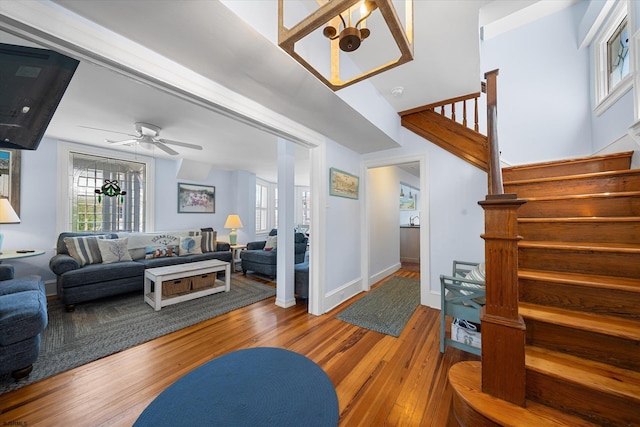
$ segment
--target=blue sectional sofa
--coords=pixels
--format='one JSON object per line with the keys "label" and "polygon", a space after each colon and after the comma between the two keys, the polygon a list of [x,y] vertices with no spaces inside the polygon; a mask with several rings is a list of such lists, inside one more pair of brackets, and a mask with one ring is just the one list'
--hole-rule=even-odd
{"label": "blue sectional sofa", "polygon": [[13,279],[13,266],[4,264],[0,268],[0,373],[6,373],[11,372],[12,377],[17,381],[28,376],[31,372],[33,363],[37,360],[40,349],[40,334],[46,327],[48,323],[47,303],[44,284],[39,276],[27,276],[23,278]]}
{"label": "blue sectional sofa", "polygon": [[[149,268],[214,259],[231,263],[232,259],[229,243],[215,241],[215,230],[213,237],[213,245],[207,248],[205,244],[205,235],[200,230],[154,233],[84,233],[64,232],[59,235],[56,247],[58,252],[49,262],[50,269],[57,275],[57,294],[66,307],[67,311],[73,311],[76,304],[104,297],[135,291],[142,291],[144,287],[144,270]],[[92,237],[102,240],[107,239],[113,242],[127,238],[127,251],[120,254],[121,259],[106,264],[100,254],[95,253],[95,247],[85,246],[71,254],[69,248],[70,238],[85,238]],[[181,242],[200,234],[202,240],[198,251],[182,253]]]}

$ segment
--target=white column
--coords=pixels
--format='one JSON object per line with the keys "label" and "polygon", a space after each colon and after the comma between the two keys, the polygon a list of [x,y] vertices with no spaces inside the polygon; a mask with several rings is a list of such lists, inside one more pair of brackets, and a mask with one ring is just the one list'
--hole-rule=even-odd
{"label": "white column", "polygon": [[290,307],[296,304],[294,293],[294,237],[295,169],[295,152],[294,143],[278,137],[278,226],[277,249],[277,276],[276,305],[285,308]]}

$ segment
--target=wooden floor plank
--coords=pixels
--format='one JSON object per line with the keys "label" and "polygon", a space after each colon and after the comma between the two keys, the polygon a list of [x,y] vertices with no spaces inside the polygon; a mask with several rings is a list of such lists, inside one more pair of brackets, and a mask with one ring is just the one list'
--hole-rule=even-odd
{"label": "wooden floor plank", "polygon": [[[322,367],[334,383],[340,404],[340,426],[405,425],[443,426],[447,424],[451,390],[446,380],[448,369],[454,362],[479,358],[449,347],[444,355],[439,353],[439,311],[420,305],[399,338],[364,329],[336,319],[335,315],[362,295],[322,316],[309,315],[304,303],[285,309],[276,306],[271,298],[195,325],[0,396],[0,424],[23,422],[30,426],[130,426],[149,403],[168,386],[187,373],[216,357],[239,349],[260,346],[282,347],[305,355]],[[419,272],[399,269],[398,276],[419,278]]]}

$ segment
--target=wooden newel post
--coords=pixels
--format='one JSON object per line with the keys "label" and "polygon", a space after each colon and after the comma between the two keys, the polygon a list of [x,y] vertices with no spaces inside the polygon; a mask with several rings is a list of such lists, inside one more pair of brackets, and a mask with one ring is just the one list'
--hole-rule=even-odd
{"label": "wooden newel post", "polygon": [[518,312],[518,242],[521,238],[517,234],[517,210],[526,200],[518,199],[515,194],[494,194],[479,202],[485,212],[485,233],[481,236],[485,241],[486,281],[486,304],[481,313],[482,331],[482,391],[496,397],[521,406],[525,406],[525,324]]}

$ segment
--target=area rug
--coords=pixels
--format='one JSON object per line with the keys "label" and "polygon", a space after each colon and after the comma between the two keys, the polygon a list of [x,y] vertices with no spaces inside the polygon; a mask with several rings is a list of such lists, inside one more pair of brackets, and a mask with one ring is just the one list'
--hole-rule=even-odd
{"label": "area rug", "polygon": [[253,280],[246,276],[232,275],[230,292],[224,292],[168,306],[157,312],[143,300],[142,292],[103,299],[76,305],[74,313],[67,313],[59,300],[50,301],[48,305],[49,323],[42,335],[40,354],[29,377],[17,383],[7,374],[0,375],[0,394],[17,389],[29,384],[65,371],[200,322],[248,305],[275,295],[275,288]]}
{"label": "area rug", "polygon": [[420,280],[394,276],[335,316],[340,320],[371,330],[398,337],[420,302]]}
{"label": "area rug", "polygon": [[240,350],[218,357],[185,375],[167,388],[147,406],[135,423],[133,427],[215,426],[254,427],[296,427],[300,426],[315,427],[338,426],[339,412],[338,399],[332,382],[323,370],[311,360],[297,353],[279,348],[259,347]]}

